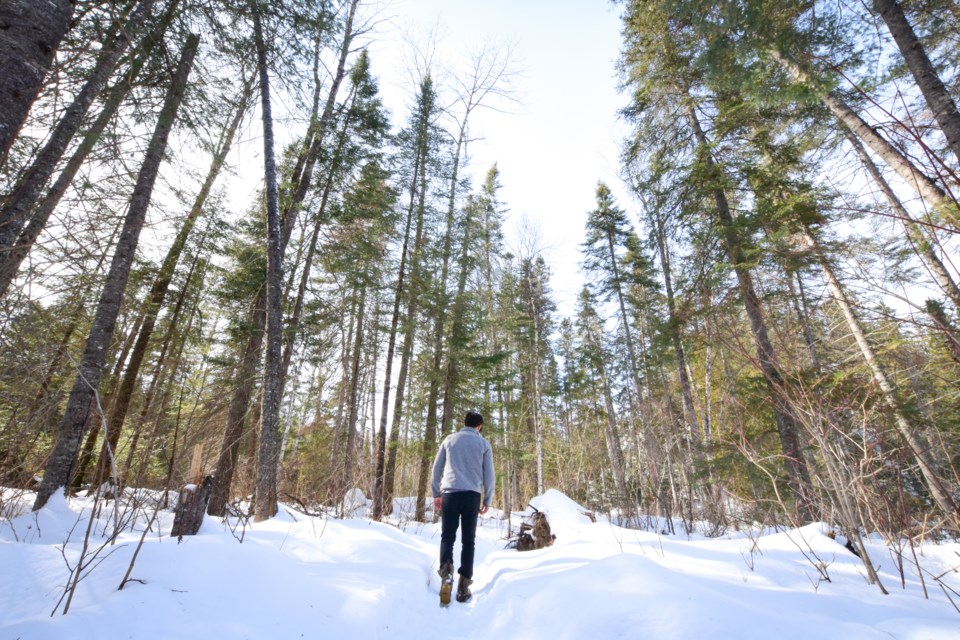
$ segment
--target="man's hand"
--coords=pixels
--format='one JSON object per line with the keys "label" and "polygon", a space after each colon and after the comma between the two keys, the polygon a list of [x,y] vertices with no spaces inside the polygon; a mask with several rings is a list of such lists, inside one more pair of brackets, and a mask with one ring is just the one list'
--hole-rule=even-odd
{"label": "man's hand", "polygon": [[441,510],[442,502],[442,498],[440,497],[435,497],[433,502],[434,506],[434,510],[437,511]]}
{"label": "man's hand", "polygon": [[486,505],[482,505],[480,508],[479,513],[481,515],[483,515],[487,513],[489,509],[490,508]]}

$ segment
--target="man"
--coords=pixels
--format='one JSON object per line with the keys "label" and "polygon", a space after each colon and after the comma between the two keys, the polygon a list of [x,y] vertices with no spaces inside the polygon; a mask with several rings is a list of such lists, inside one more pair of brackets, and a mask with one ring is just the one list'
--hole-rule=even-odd
{"label": "man", "polygon": [[495,481],[491,446],[482,436],[483,417],[477,412],[467,411],[462,430],[446,437],[440,446],[433,466],[432,489],[435,510],[441,510],[442,528],[439,571],[444,584],[441,590],[441,602],[448,603],[453,570],[453,552],[458,526],[462,524],[460,574],[457,590],[457,602],[465,602],[472,596],[468,585],[472,584],[476,529],[479,516],[487,512],[494,493]]}

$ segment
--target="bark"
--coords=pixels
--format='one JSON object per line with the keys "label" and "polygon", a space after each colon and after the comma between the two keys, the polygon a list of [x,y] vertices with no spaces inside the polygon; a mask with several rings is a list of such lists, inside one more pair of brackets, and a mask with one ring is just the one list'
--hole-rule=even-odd
{"label": "bark", "polygon": [[[346,145],[350,123],[348,118],[344,123],[338,136],[336,147],[332,153],[334,159],[327,174],[319,205],[315,214],[314,226],[307,246],[292,313],[288,319],[286,327],[287,340],[285,341],[281,367],[281,394],[285,386],[286,380],[292,359],[297,334],[302,318],[302,314],[308,285],[323,223],[326,218],[328,204],[341,164],[342,153]],[[349,112],[349,107],[345,110]]]}
{"label": "bark", "polygon": [[941,79],[897,0],[873,0],[873,5],[886,24],[907,65],[956,158],[960,161],[960,114],[954,101]]}
{"label": "bark", "polygon": [[178,541],[182,541],[183,536],[191,536],[197,534],[203,522],[204,515],[213,485],[213,480],[211,476],[206,476],[199,487],[194,484],[186,485],[181,489],[175,511],[175,515],[170,534],[171,537],[176,536]]}
{"label": "bark", "polygon": [[18,135],[39,92],[60,43],[69,28],[77,0],[4,0],[0,5],[0,99],[0,167],[5,163],[11,146]]}
{"label": "bark", "polygon": [[257,377],[257,367],[259,363],[265,325],[266,323],[262,297],[258,296],[252,305],[249,334],[234,376],[234,390],[231,396],[227,419],[214,476],[214,486],[207,509],[209,515],[223,517],[226,513],[226,505],[230,498],[230,491],[233,477],[239,457],[240,447],[246,419],[251,409],[250,404]]}
{"label": "bark", "polygon": [[[194,279],[194,273],[201,260],[198,254],[194,260],[185,279],[185,285],[181,290],[172,310],[168,329],[161,342],[152,378],[145,393],[136,423],[137,426],[129,445],[126,460],[121,477],[124,483],[129,484],[129,471],[137,447],[158,389],[163,379],[172,380],[181,362],[179,356],[182,351],[195,318],[199,313],[199,299],[194,301],[185,331],[181,332],[180,346],[174,358],[173,366],[168,367],[167,363],[176,330],[180,325],[180,318],[189,293],[193,290],[199,291],[205,276],[205,270],[200,274],[198,285],[190,286]],[[204,502],[205,509],[208,502]]]}
{"label": "bark", "polygon": [[352,347],[352,357],[348,396],[348,415],[345,427],[345,447],[343,481],[343,489],[348,490],[353,489],[353,469],[355,464],[357,449],[356,443],[357,421],[359,405],[358,391],[360,376],[360,370],[364,333],[364,315],[366,303],[366,288],[362,287],[360,293],[356,322],[356,330]]}
{"label": "bark", "polygon": [[446,434],[451,431],[453,420],[453,410],[457,396],[457,388],[460,383],[460,367],[461,351],[459,347],[465,341],[464,330],[464,307],[466,303],[466,284],[470,269],[468,263],[469,249],[473,241],[471,231],[473,224],[468,206],[463,226],[464,231],[459,262],[459,272],[452,313],[452,318],[446,370],[443,376],[444,383],[442,421],[441,420],[442,433]]}
{"label": "bark", "polygon": [[[790,486],[795,497],[798,514],[802,521],[808,522],[815,519],[812,484],[806,462],[801,451],[799,421],[795,415],[786,393],[785,382],[776,353],[770,340],[760,300],[755,289],[751,272],[745,265],[746,259],[742,241],[736,229],[726,194],[720,186],[714,186],[712,190],[719,222],[719,230],[731,263],[736,275],[741,296],[751,327],[759,366],[768,384],[777,428]],[[708,170],[720,172],[709,151],[709,142],[701,126],[693,104],[687,103],[688,119],[698,144],[702,159]]]}
{"label": "bark", "polygon": [[[417,143],[417,162],[418,174],[411,184],[411,213],[416,212],[416,226],[411,256],[411,280],[407,295],[408,300],[404,325],[404,340],[401,350],[401,358],[396,393],[394,401],[393,421],[387,453],[384,484],[384,499],[389,503],[392,499],[394,486],[399,429],[403,414],[404,395],[410,363],[412,357],[416,318],[418,313],[420,300],[418,287],[421,287],[421,255],[423,250],[425,202],[427,188],[426,171],[428,148],[427,130],[429,125],[430,109],[425,109],[421,120]],[[425,514],[422,500],[426,492],[423,488],[423,496],[419,496],[421,489],[418,481],[418,496],[416,516],[418,521],[423,521]]]}
{"label": "bark", "polygon": [[184,94],[187,81],[199,43],[199,36],[190,35],[187,40],[146,152],[145,157],[132,194],[129,207],[114,254],[67,406],[34,506],[34,510],[43,507],[54,492],[68,485],[82,436],[88,410],[96,394],[137,246],[169,135]]}
{"label": "bark", "polygon": [[345,456],[341,455],[344,440],[345,408],[348,402],[349,390],[351,345],[354,341],[353,336],[356,329],[356,313],[357,301],[353,299],[349,310],[343,310],[341,324],[347,324],[347,333],[341,332],[340,364],[342,371],[337,390],[337,409],[333,429],[333,437],[329,455],[330,481],[327,494],[335,501],[339,501],[348,487],[342,487],[344,467],[342,463]]}
{"label": "bark", "polygon": [[115,26],[108,37],[109,43],[101,49],[93,68],[84,84],[49,135],[47,141],[22,176],[12,194],[5,199],[0,210],[0,284],[0,297],[4,294],[16,270],[9,269],[5,263],[12,259],[10,252],[21,232],[31,207],[36,203],[43,187],[48,181],[80,126],[93,101],[100,92],[136,33],[151,11],[155,0],[141,0],[124,24]]}
{"label": "bark", "polygon": [[[23,229],[12,246],[4,245],[6,251],[0,252],[0,295],[7,291],[20,266],[44,228],[50,216],[68,189],[89,154],[93,149],[129,91],[175,16],[179,0],[172,0],[160,21],[140,42],[136,50],[137,56],[125,71],[122,78],[112,87],[95,121],[86,132],[75,150],[45,196],[37,201],[26,201],[21,205],[32,211]],[[6,219],[5,213],[0,220]]]}
{"label": "bark", "polygon": [[[616,425],[616,412],[606,370],[601,357],[596,363],[596,370],[603,394],[605,411],[605,442],[617,492],[618,503],[625,507],[629,504],[630,500],[626,479],[625,467],[622,447]],[[599,343],[599,335],[593,338]]]}
{"label": "bark", "polygon": [[266,47],[257,0],[250,0],[253,21],[260,85],[264,154],[264,169],[266,188],[267,226],[266,327],[266,354],[264,366],[263,389],[259,445],[256,473],[256,495],[254,507],[254,519],[258,522],[272,517],[277,512],[277,489],[279,441],[279,418],[281,394],[280,367],[282,352],[282,255],[279,201],[274,144],[272,109]]}
{"label": "bark", "polygon": [[[643,391],[637,365],[638,360],[634,346],[633,338],[621,284],[620,268],[617,262],[614,234],[612,228],[607,228],[606,233],[608,259],[618,303],[618,307],[626,341],[631,379],[634,389],[634,393],[638,404],[635,413],[639,419],[643,433],[644,446],[650,470],[653,486],[657,488],[656,492],[659,497],[660,475],[656,453],[656,440],[652,426],[647,424],[640,404],[643,399]],[[621,494],[623,500],[628,500],[625,492]]]}
{"label": "bark", "polygon": [[[538,495],[542,495],[544,491],[543,470],[543,445],[542,422],[540,414],[541,397],[540,384],[540,345],[541,329],[539,321],[540,315],[535,303],[536,294],[532,279],[532,261],[531,268],[527,273],[528,301],[528,309],[532,323],[532,353],[530,374],[531,378],[533,395],[531,399],[533,428],[535,440],[536,476],[537,483],[536,490]],[[618,459],[622,461],[622,451],[618,445],[617,450],[621,453]],[[611,461],[616,465],[616,460]],[[622,465],[618,468],[622,471]]]}
{"label": "bark", "polygon": [[[454,159],[449,186],[444,238],[441,254],[441,271],[438,287],[433,332],[433,374],[430,378],[430,388],[428,398],[428,431],[436,432],[438,410],[437,406],[440,396],[440,380],[443,363],[444,347],[443,343],[444,339],[448,301],[447,286],[449,276],[454,228],[454,217],[462,147],[465,141],[467,119],[461,125],[454,154]],[[456,355],[449,345],[447,350],[448,375],[442,377],[445,382],[443,410],[441,414],[440,433],[446,433],[452,421],[451,407],[456,378],[451,368],[456,369]],[[469,216],[462,225],[464,236],[464,251],[461,257],[465,259],[470,227]],[[465,263],[461,261],[461,273],[464,273]]]}
{"label": "bark", "polygon": [[[454,230],[454,218],[461,152],[466,136],[466,127],[470,109],[461,124],[457,139],[449,187],[445,230],[441,255],[441,272],[438,287],[433,332],[433,373],[430,377],[427,407],[425,434],[421,455],[418,489],[418,499],[421,491],[425,502],[432,461],[435,454],[438,419],[438,402],[440,398],[440,380],[444,350],[443,341],[446,322],[447,300],[447,287],[452,249],[452,238]],[[453,391],[457,379],[455,357],[452,349],[448,348],[448,368],[445,383],[444,405],[442,414],[441,433],[445,433],[452,419],[450,403],[452,403]],[[465,243],[469,233],[469,223],[464,224]]]}

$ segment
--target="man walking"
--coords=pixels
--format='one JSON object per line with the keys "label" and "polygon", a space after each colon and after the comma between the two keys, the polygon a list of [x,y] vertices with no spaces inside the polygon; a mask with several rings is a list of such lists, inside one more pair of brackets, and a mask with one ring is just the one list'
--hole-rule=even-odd
{"label": "man walking", "polygon": [[478,412],[468,411],[461,430],[446,437],[441,444],[433,466],[432,491],[434,498],[434,509],[441,509],[442,527],[439,572],[443,581],[441,592],[441,603],[449,604],[452,585],[453,563],[453,552],[458,526],[462,525],[460,575],[457,591],[457,602],[465,602],[472,596],[468,585],[472,583],[476,530],[479,515],[487,513],[495,488],[495,480],[491,445],[481,436],[483,417]]}

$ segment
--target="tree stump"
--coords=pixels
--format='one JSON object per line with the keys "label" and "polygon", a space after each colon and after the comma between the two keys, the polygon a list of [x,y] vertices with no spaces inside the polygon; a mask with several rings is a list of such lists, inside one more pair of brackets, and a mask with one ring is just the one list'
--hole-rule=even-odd
{"label": "tree stump", "polygon": [[517,551],[524,551],[540,549],[552,545],[556,537],[551,531],[546,515],[542,512],[534,509],[534,513],[529,517],[529,521],[521,524],[520,531],[517,540],[516,545]]}
{"label": "tree stump", "polygon": [[180,493],[175,512],[175,517],[170,536],[177,536],[179,543],[185,535],[197,535],[202,522],[213,489],[213,475],[206,475],[199,487],[195,484],[189,484],[184,486]]}

